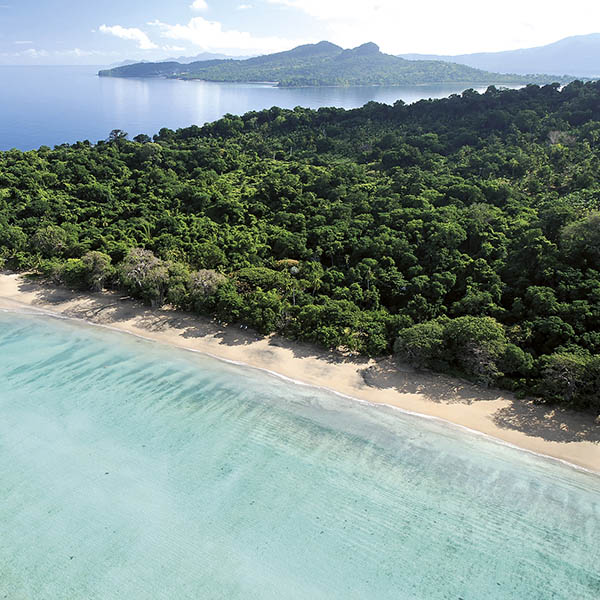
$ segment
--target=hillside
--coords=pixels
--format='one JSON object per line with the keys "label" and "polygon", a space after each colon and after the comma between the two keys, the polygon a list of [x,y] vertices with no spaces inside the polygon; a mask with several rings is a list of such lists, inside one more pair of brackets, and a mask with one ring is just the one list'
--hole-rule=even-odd
{"label": "hillside", "polygon": [[300,46],[289,51],[242,60],[221,60],[199,61],[184,65],[176,61],[157,63],[143,63],[100,71],[99,76],[128,77],[173,77],[222,82],[246,82],[263,81],[276,82],[283,87],[312,86],[383,85],[413,85],[439,83],[457,83],[487,85],[493,84],[546,83],[557,81],[563,82],[571,79],[551,76],[521,76],[491,73],[465,66],[441,61],[411,61],[382,53],[377,45],[370,43],[348,50],[326,41],[317,44]]}
{"label": "hillside", "polygon": [[476,68],[502,73],[528,74],[533,73],[547,73],[568,74],[579,77],[596,78],[600,77],[600,33],[569,37],[548,45],[539,47],[492,53],[479,53],[459,55],[438,55],[404,54],[400,57],[410,60],[437,60],[461,64]]}
{"label": "hillside", "polygon": [[124,132],[113,131],[106,141],[0,153],[0,267],[37,272],[77,289],[116,288],[156,306],[165,303],[255,329],[374,356],[392,353],[405,361],[582,408],[600,409],[600,83],[574,83],[561,90],[557,85],[500,91],[492,87],[484,94],[468,91],[444,100],[390,105],[370,103],[361,109],[273,109],[224,118],[211,124],[127,140]]}

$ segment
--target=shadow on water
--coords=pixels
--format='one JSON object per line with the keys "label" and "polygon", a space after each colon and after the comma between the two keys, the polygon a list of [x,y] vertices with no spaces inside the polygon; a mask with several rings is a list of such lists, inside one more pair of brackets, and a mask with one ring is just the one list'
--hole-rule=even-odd
{"label": "shadow on water", "polygon": [[[476,402],[509,401],[492,416],[493,422],[500,428],[522,432],[528,435],[556,442],[600,441],[600,426],[593,421],[595,415],[567,410],[553,406],[515,398],[506,392],[481,387],[460,379],[425,371],[418,371],[406,365],[399,365],[390,359],[382,359],[374,363],[367,358],[324,350],[307,343],[291,341],[278,336],[270,336],[267,346],[286,349],[296,358],[314,358],[329,364],[354,364],[366,388],[395,391],[404,394],[416,394],[434,403],[447,405],[456,404],[470,405]],[[250,348],[252,343],[265,338],[253,330],[224,324],[181,311],[148,308],[126,295],[115,293],[79,293],[63,288],[42,284],[37,280],[21,280],[19,287],[20,292],[36,294],[33,305],[59,306],[68,302],[73,304],[61,312],[68,316],[107,325],[123,323],[136,318],[136,326],[153,333],[175,328],[184,339],[215,338],[224,346],[247,346],[265,362],[273,362],[273,370],[277,369],[278,354],[266,348]],[[332,373],[324,366],[322,375],[330,377]]]}

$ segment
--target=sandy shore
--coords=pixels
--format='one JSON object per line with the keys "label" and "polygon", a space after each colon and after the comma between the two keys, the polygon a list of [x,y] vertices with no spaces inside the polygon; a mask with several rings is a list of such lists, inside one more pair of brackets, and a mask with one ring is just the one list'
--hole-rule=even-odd
{"label": "sandy shore", "polygon": [[408,367],[399,367],[388,359],[377,361],[346,356],[274,336],[264,338],[235,326],[223,327],[207,319],[167,309],[152,310],[116,293],[81,294],[64,289],[44,286],[13,274],[0,274],[0,309],[34,308],[109,326],[165,343],[191,349],[275,372],[303,382],[329,388],[341,393],[375,403],[383,403],[421,414],[437,417],[491,436],[524,449],[566,461],[600,473],[600,425],[595,424],[594,416],[561,410],[516,399],[507,393],[484,389],[456,379],[426,372],[418,372]]}

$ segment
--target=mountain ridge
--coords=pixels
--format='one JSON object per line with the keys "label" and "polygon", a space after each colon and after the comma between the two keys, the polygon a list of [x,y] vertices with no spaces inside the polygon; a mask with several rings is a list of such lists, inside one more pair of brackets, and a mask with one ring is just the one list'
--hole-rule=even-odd
{"label": "mountain ridge", "polygon": [[127,77],[162,77],[186,79],[195,79],[217,82],[273,82],[283,87],[374,85],[411,85],[457,83],[476,85],[507,85],[535,83],[565,83],[575,78],[552,75],[524,75],[494,73],[446,61],[422,60],[410,60],[383,53],[375,43],[369,42],[348,50],[325,40],[315,44],[305,44],[286,51],[239,60],[229,58],[193,62],[186,65],[176,61],[149,63],[138,63],[101,71],[98,76]]}
{"label": "mountain ridge", "polygon": [[456,55],[420,54],[411,53],[397,55],[408,60],[436,60],[461,64],[475,68],[503,73],[514,73],[524,75],[531,73],[538,73],[547,72],[568,74],[579,77],[594,78],[600,77],[600,32],[585,35],[571,36],[546,45],[498,52],[484,52]]}

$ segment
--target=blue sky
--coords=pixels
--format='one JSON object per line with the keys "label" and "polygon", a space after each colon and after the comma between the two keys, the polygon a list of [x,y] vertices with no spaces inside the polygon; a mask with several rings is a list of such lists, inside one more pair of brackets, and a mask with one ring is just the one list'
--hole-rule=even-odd
{"label": "blue sky", "polygon": [[570,0],[567,11],[563,2],[555,0],[504,0],[500,3],[479,0],[200,0],[0,0],[0,64],[107,64],[126,59],[152,60],[181,55],[191,56],[205,51],[239,55],[267,53],[325,39],[346,47],[352,47],[373,40],[386,52],[456,53],[510,49],[546,44],[566,36],[600,31],[600,2],[596,0]]}

